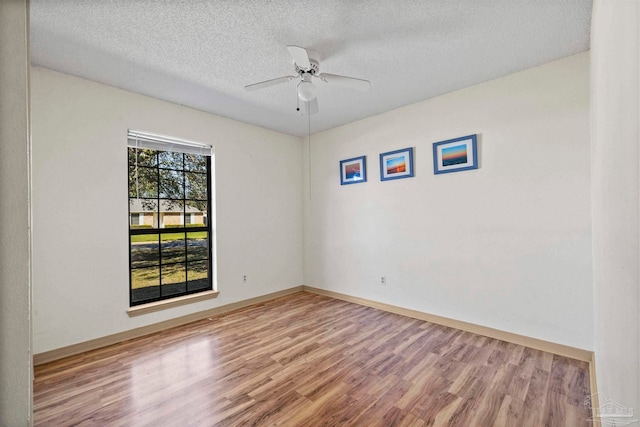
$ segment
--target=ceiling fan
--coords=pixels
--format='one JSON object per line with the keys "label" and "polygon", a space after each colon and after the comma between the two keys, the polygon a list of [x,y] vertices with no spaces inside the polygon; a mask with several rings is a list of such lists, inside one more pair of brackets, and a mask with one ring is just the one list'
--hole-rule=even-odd
{"label": "ceiling fan", "polygon": [[299,100],[303,101],[308,115],[318,113],[317,90],[313,80],[326,83],[340,85],[349,88],[363,91],[367,91],[370,87],[370,82],[367,80],[326,73],[319,73],[319,56],[317,52],[293,45],[286,46],[292,58],[296,75],[285,76],[245,86],[246,91],[251,91],[291,81],[298,79],[297,92]]}

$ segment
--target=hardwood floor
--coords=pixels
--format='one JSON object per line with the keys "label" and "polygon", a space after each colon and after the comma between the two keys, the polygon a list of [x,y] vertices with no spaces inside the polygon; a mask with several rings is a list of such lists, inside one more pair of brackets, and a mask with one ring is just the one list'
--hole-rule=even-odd
{"label": "hardwood floor", "polygon": [[233,426],[240,425],[331,426],[589,426],[590,410],[583,404],[589,393],[588,363],[310,293],[301,292],[216,317],[36,367],[34,388],[35,426]]}

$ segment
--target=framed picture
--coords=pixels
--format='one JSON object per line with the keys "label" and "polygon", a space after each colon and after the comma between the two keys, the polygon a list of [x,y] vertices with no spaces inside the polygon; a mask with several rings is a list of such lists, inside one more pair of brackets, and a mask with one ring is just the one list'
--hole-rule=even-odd
{"label": "framed picture", "polygon": [[345,185],[366,182],[366,156],[362,156],[340,161],[340,179],[341,185]]}
{"label": "framed picture", "polygon": [[434,143],[433,148],[434,174],[438,174],[462,171],[478,168],[477,153],[477,134]]}
{"label": "framed picture", "polygon": [[414,176],[413,155],[413,147],[403,149],[380,154],[380,177],[381,181],[413,177]]}

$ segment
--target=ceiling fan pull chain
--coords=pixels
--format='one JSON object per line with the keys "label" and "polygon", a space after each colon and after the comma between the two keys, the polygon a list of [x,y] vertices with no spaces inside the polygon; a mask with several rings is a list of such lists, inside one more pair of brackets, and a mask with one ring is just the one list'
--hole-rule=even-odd
{"label": "ceiling fan pull chain", "polygon": [[311,143],[310,122],[311,116],[312,115],[308,114],[308,165],[308,184],[309,196],[309,200],[311,200]]}

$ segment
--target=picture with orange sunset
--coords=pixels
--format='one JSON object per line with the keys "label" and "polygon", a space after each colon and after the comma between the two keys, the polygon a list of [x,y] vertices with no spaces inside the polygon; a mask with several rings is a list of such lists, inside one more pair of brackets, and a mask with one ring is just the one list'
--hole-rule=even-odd
{"label": "picture with orange sunset", "polygon": [[466,144],[464,144],[442,149],[442,166],[448,166],[460,164],[467,163],[467,148]]}
{"label": "picture with orange sunset", "polygon": [[391,174],[406,172],[406,162],[404,154],[403,156],[393,157],[386,160],[386,171],[388,175]]}
{"label": "picture with orange sunset", "polygon": [[381,181],[409,178],[414,176],[413,167],[413,147],[409,147],[380,154],[380,177]]}

